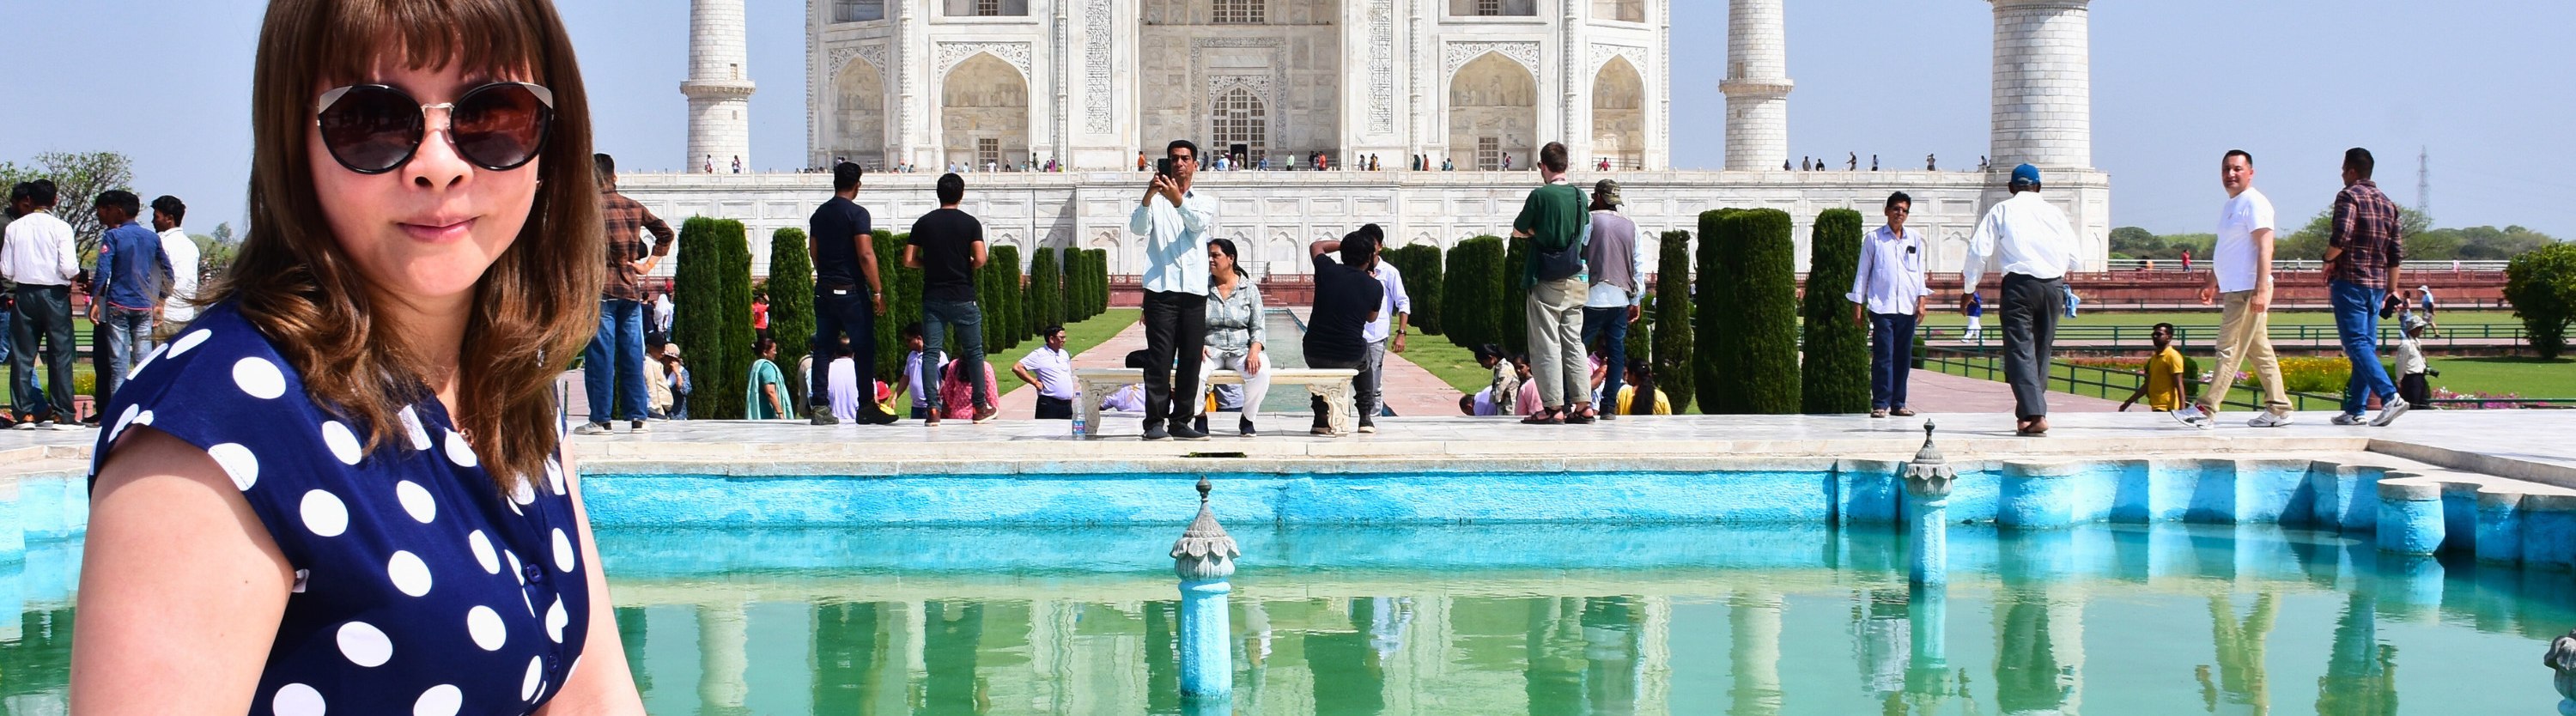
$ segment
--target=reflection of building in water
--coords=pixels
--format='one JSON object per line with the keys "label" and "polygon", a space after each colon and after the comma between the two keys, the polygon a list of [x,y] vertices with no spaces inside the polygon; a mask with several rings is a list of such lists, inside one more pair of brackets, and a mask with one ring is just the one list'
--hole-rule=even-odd
{"label": "reflection of building in water", "polygon": [[1783,691],[1778,668],[1784,604],[1780,595],[1772,592],[1738,591],[1729,601],[1731,647],[1729,655],[1736,681],[1730,691],[1733,716],[1771,716],[1779,713],[1783,700]]}
{"label": "reflection of building in water", "polygon": [[1882,698],[1904,690],[1911,632],[1908,617],[1908,593],[1902,589],[1867,589],[1855,593],[1852,611],[1853,654],[1863,680],[1863,690]]}
{"label": "reflection of building in water", "polygon": [[2265,657],[2267,643],[2276,618],[2277,594],[2265,592],[2256,596],[2251,612],[2240,622],[2235,616],[2234,601],[2231,594],[2213,594],[2209,599],[2217,666],[2217,679],[2213,685],[2205,668],[2198,675],[2204,690],[2205,705],[2211,713],[2242,714],[2267,714],[2270,708]]}

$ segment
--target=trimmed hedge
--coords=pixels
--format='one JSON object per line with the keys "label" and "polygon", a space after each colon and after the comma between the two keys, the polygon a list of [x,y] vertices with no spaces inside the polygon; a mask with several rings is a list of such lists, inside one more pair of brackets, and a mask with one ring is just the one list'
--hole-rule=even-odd
{"label": "trimmed hedge", "polygon": [[[1695,258],[1698,291],[1693,294],[1693,328],[1695,340],[1692,346],[1690,364],[1696,397],[1704,414],[1721,413],[1723,383],[1737,375],[1729,372],[1734,367],[1725,356],[1734,354],[1728,339],[1735,333],[1729,324],[1734,314],[1723,305],[1729,301],[1740,261],[1723,255],[1728,243],[1726,218],[1741,210],[1719,209],[1703,212],[1699,217],[1698,245]],[[1676,405],[1687,405],[1689,398],[1675,398]]]}
{"label": "trimmed hedge", "polygon": [[[813,304],[814,275],[806,231],[795,228],[780,228],[772,236],[767,288],[770,300],[772,337],[778,344],[779,355],[776,361],[783,372],[793,371],[801,358],[808,354],[815,323]],[[790,407],[801,409],[807,397],[798,392],[805,380],[798,378],[787,381]]]}
{"label": "trimmed hedge", "polygon": [[2524,324],[2530,345],[2540,358],[2554,360],[2563,353],[2567,328],[2571,319],[2576,319],[2576,243],[2558,242],[2512,258],[2507,267],[2507,284],[2503,293],[2514,307],[2514,313]]}
{"label": "trimmed hedge", "polygon": [[674,277],[675,286],[687,289],[675,291],[675,320],[670,341],[680,345],[691,379],[690,411],[693,418],[726,419],[740,417],[750,357],[751,338],[749,254],[743,225],[738,221],[693,217],[684,222],[679,238],[679,260]]}
{"label": "trimmed hedge", "polygon": [[979,278],[979,305],[986,327],[987,352],[1015,348],[1028,333],[1019,311],[1018,302],[1021,291],[1018,247],[1004,245],[988,247],[988,261]]}
{"label": "trimmed hedge", "polygon": [[1526,263],[1531,252],[1531,239],[1527,237],[1508,238],[1503,271],[1504,294],[1501,301],[1496,307],[1501,339],[1500,344],[1513,351],[1529,351],[1526,300],[1531,286],[1526,283]]}
{"label": "trimmed hedge", "polygon": [[1062,325],[1067,323],[1065,309],[1065,290],[1057,250],[1051,247],[1042,247],[1035,251],[1030,271],[1028,316],[1032,326]]}
{"label": "trimmed hedge", "polygon": [[1853,284],[1862,247],[1862,214],[1852,209],[1830,209],[1818,215],[1811,233],[1810,269],[1802,302],[1802,411],[1811,414],[1860,413],[1871,409],[1871,383],[1868,330],[1851,320],[1852,306],[1842,288]]}
{"label": "trimmed hedge", "polygon": [[1084,251],[1085,261],[1086,295],[1084,319],[1105,313],[1108,307],[1108,258],[1106,249],[1090,249]]}
{"label": "trimmed hedge", "polygon": [[1672,230],[1661,234],[1656,285],[1648,300],[1654,326],[1651,356],[1657,384],[1673,404],[1672,414],[1684,414],[1695,397],[1697,369],[1693,360],[1694,338],[1690,268],[1690,231]]}
{"label": "trimmed hedge", "polygon": [[1410,300],[1409,325],[1417,332],[1427,335],[1439,335],[1442,331],[1441,313],[1443,286],[1442,253],[1438,247],[1427,244],[1415,244],[1386,252],[1385,259],[1397,268],[1402,277],[1402,283]]}
{"label": "trimmed hedge", "polygon": [[1505,246],[1501,238],[1486,234],[1462,241],[1448,250],[1442,284],[1442,294],[1444,333],[1454,345],[1472,349],[1487,343],[1503,344],[1500,315],[1505,293]]}
{"label": "trimmed hedge", "polygon": [[1719,217],[1713,241],[1715,251],[1703,251],[1703,268],[1716,268],[1726,275],[1702,285],[1714,301],[1705,308],[1717,312],[1715,329],[1720,331],[1713,355],[1701,362],[1715,386],[1701,385],[1705,412],[1721,414],[1792,414],[1801,408],[1793,221],[1785,212],[1768,209],[1729,211]]}
{"label": "trimmed hedge", "polygon": [[[874,319],[875,336],[874,379],[890,381],[900,378],[905,350],[900,338],[902,325],[920,320],[922,314],[923,271],[902,266],[902,249],[910,234],[895,234],[885,229],[872,232],[872,242],[887,311]],[[862,391],[873,389],[862,385]]]}

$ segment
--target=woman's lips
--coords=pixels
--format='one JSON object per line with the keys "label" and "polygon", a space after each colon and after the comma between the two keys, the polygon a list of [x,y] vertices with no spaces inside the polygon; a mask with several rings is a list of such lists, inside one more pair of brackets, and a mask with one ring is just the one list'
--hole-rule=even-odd
{"label": "woman's lips", "polygon": [[469,233],[476,220],[471,218],[452,221],[437,219],[420,222],[405,222],[398,224],[406,234],[415,240],[433,243],[443,243],[463,240]]}

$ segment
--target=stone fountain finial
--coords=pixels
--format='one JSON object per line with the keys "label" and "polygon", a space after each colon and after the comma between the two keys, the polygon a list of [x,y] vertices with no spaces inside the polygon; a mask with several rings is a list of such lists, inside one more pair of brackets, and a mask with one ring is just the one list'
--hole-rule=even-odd
{"label": "stone fountain finial", "polygon": [[1955,471],[1934,444],[1933,434],[1936,427],[1931,419],[1927,419],[1923,427],[1926,434],[1925,442],[1905,469],[1904,475],[1909,491],[1919,496],[1930,498],[1944,498],[1949,495],[1957,476]]}
{"label": "stone fountain finial", "polygon": [[1185,580],[1201,581],[1220,580],[1231,576],[1234,570],[1234,561],[1240,554],[1237,544],[1214,517],[1208,501],[1211,485],[1203,475],[1195,487],[1200,494],[1201,506],[1197,516],[1173,546],[1170,555],[1175,561],[1175,573]]}
{"label": "stone fountain finial", "polygon": [[2562,714],[2576,714],[2576,630],[2554,640],[2544,657],[2543,663],[2554,670],[2554,686],[2563,698],[2558,710]]}

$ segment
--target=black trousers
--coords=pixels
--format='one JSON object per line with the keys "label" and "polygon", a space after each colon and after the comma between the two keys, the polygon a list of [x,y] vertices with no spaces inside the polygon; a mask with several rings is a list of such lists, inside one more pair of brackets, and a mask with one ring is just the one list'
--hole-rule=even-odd
{"label": "black trousers", "polygon": [[1177,424],[1190,420],[1195,414],[1200,391],[1198,385],[1206,332],[1205,296],[1201,294],[1148,291],[1143,298],[1142,319],[1145,326],[1149,367],[1144,370],[1142,381],[1146,392],[1144,423],[1150,426],[1161,420]]}
{"label": "black trousers", "polygon": [[[48,410],[55,420],[66,423],[73,422],[73,335],[68,286],[21,285],[16,290],[12,331],[13,349],[10,353],[12,396],[17,402],[17,418],[22,422]],[[42,360],[48,372],[43,403],[32,400],[39,340],[43,343]]]}
{"label": "black trousers", "polygon": [[2022,419],[2044,417],[2048,410],[2045,397],[2051,369],[2054,336],[2058,322],[2063,315],[2064,283],[2062,278],[2042,279],[2020,274],[2007,274],[2003,280],[2001,306],[2005,376],[2014,396],[2016,417]]}
{"label": "black trousers", "polygon": [[828,409],[830,405],[828,372],[831,357],[845,335],[849,340],[860,399],[858,418],[864,422],[889,422],[894,416],[884,413],[875,399],[875,316],[871,299],[863,289],[818,289],[814,301],[816,328],[808,348],[815,357],[808,378],[814,389],[808,399],[809,406]]}
{"label": "black trousers", "polygon": [[1072,401],[1040,395],[1036,400],[1033,418],[1043,420],[1070,420],[1073,414]]}
{"label": "black trousers", "polygon": [[2424,407],[2431,397],[2425,373],[2409,373],[2401,376],[2398,382],[2400,398],[2415,406]]}
{"label": "black trousers", "polygon": [[[1369,379],[1366,359],[1338,360],[1317,357],[1310,355],[1306,359],[1307,367],[1317,369],[1354,369],[1362,372],[1354,376],[1354,410],[1358,408],[1357,397],[1357,386],[1361,381]],[[1321,395],[1310,396],[1310,403],[1313,414],[1313,427],[1317,429],[1328,428],[1331,407]],[[1535,390],[1534,387],[1524,386],[1524,390]],[[1367,418],[1363,412],[1361,419]]]}

